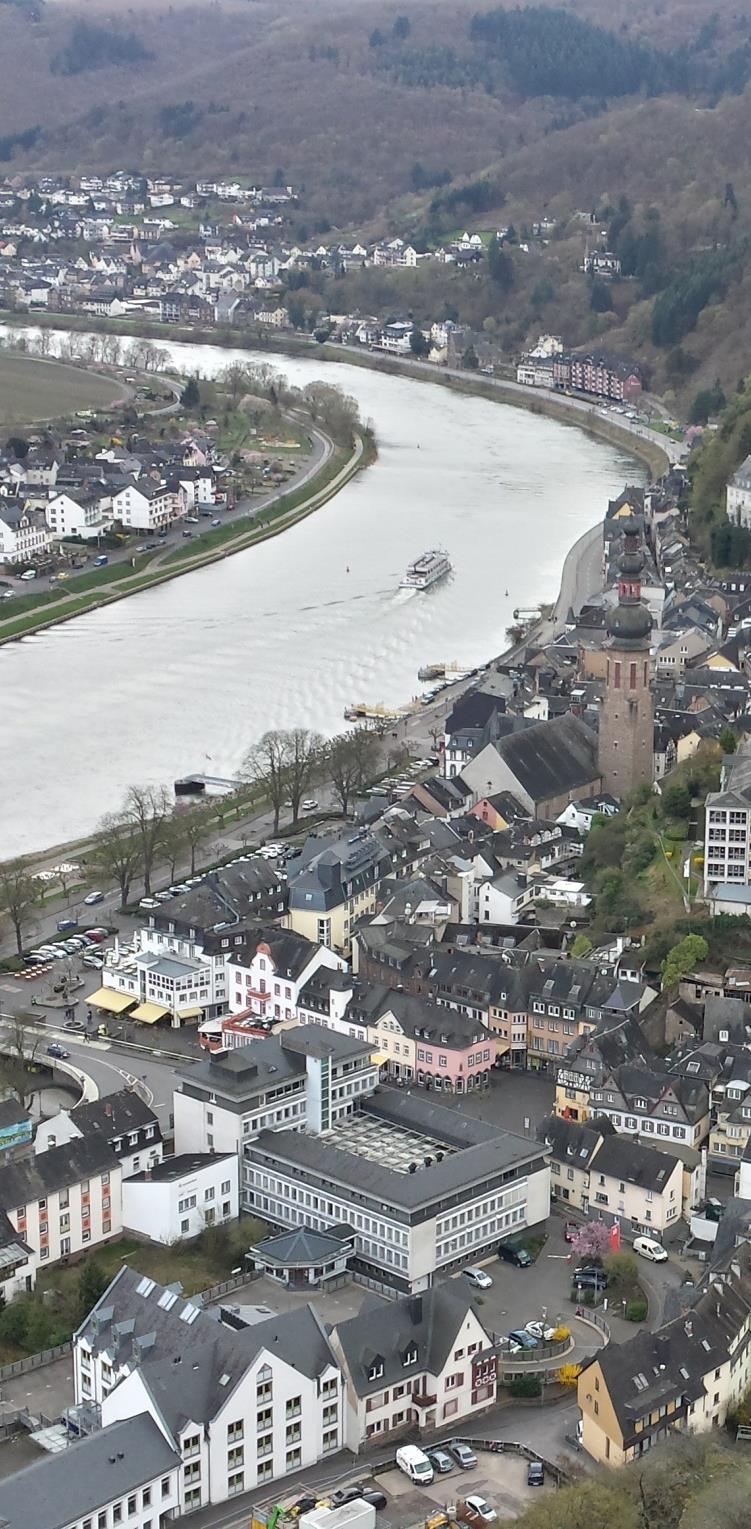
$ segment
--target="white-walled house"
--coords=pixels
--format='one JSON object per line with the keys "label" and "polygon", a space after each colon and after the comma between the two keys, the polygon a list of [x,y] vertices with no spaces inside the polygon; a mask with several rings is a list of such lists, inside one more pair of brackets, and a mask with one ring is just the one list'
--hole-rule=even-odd
{"label": "white-walled house", "polygon": [[321,1321],[309,1305],[245,1327],[230,1328],[197,1305],[124,1265],[73,1338],[75,1401],[101,1404],[103,1425],[148,1412],[181,1457],[180,1512],[220,1503],[271,1481],[290,1476],[341,1450],[344,1442],[342,1375]]}
{"label": "white-walled house", "polygon": [[121,1202],[121,1168],[106,1141],[83,1138],[0,1168],[0,1210],[4,1211],[15,1231],[32,1252],[36,1265],[52,1264],[86,1251],[119,1236],[122,1231]]}
{"label": "white-walled house", "polygon": [[39,1123],[34,1140],[34,1151],[40,1153],[78,1139],[94,1139],[106,1141],[119,1162],[123,1180],[145,1168],[153,1168],[163,1157],[163,1145],[161,1129],[157,1115],[133,1088],[124,1088],[101,1098],[78,1104],[73,1110],[61,1109],[57,1115]]}
{"label": "white-walled house", "polygon": [[93,488],[80,491],[74,495],[67,492],[56,494],[46,505],[46,517],[52,538],[58,540],[77,535],[84,539],[93,539],[110,528],[113,518],[111,497],[107,492]]}
{"label": "white-walled house", "polygon": [[331,1344],[344,1372],[346,1405],[345,1444],[356,1453],[374,1442],[417,1428],[428,1434],[455,1421],[467,1432],[466,1422],[496,1403],[497,1362],[492,1339],[474,1308],[472,1292],[462,1283],[450,1281],[396,1302],[364,1309],[354,1318],[337,1324],[331,1334]]}
{"label": "white-walled house", "polygon": [[[258,936],[249,936],[241,947],[235,949],[228,958],[228,1001],[231,1015],[237,1019],[243,1016],[291,1021],[296,1019],[300,992],[316,971],[322,968],[341,971],[347,967],[344,959],[326,946],[317,944],[291,930],[262,931]],[[224,1040],[228,1048],[244,1043],[241,1024],[229,1020],[223,1027]]]}
{"label": "white-walled house", "polygon": [[239,1161],[236,1154],[188,1153],[164,1159],[153,1167],[130,1176],[123,1182],[122,1209],[124,1230],[134,1232],[144,1238],[170,1246],[179,1241],[196,1237],[208,1226],[237,1220],[239,1212]]}
{"label": "white-walled house", "polygon": [[41,1458],[0,1482],[0,1519],[5,1529],[29,1529],[30,1524],[44,1524],[47,1529],[78,1529],[127,1525],[127,1529],[154,1529],[154,1525],[165,1525],[179,1514],[180,1455],[164,1434],[163,1428],[146,1413],[95,1431],[52,1454],[42,1454]]}
{"label": "white-walled house", "polygon": [[0,496],[0,561],[8,564],[30,562],[49,553],[51,538],[43,510],[29,508],[25,503]]}
{"label": "white-walled house", "polygon": [[158,482],[148,477],[132,481],[113,495],[112,502],[113,518],[121,522],[124,528],[151,531],[156,531],[169,526],[172,522],[185,514],[185,500],[183,494],[174,491],[163,481]]}

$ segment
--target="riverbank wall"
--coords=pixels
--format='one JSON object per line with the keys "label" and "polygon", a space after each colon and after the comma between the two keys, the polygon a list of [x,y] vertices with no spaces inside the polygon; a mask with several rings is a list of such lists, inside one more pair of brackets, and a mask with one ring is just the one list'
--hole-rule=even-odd
{"label": "riverbank wall", "polygon": [[220,348],[276,352],[293,356],[316,357],[326,364],[349,364],[446,387],[454,391],[502,403],[575,426],[642,461],[654,477],[662,475],[672,463],[668,447],[629,428],[628,424],[605,417],[593,402],[522,385],[508,379],[455,370],[416,360],[382,354],[359,347],[317,342],[275,329],[272,334],[230,326],[212,328],[163,324],[141,320],[109,319],[77,314],[49,314],[19,315],[0,312],[0,324],[13,329],[34,328],[115,334],[125,338],[207,345]]}

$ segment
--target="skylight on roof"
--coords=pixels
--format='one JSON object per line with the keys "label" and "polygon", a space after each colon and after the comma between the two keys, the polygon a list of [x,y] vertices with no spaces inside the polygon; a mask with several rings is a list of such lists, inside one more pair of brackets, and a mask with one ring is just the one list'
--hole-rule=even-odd
{"label": "skylight on roof", "polygon": [[219,1379],[219,1385],[223,1387],[227,1386],[230,1382],[230,1376],[225,1371]]}
{"label": "skylight on roof", "polygon": [[648,1382],[646,1376],[642,1373],[640,1373],[633,1377],[634,1384],[639,1391],[647,1390]]}
{"label": "skylight on roof", "polygon": [[199,1308],[187,1303],[180,1315],[180,1319],[188,1325],[192,1325],[199,1313]]}
{"label": "skylight on roof", "polygon": [[177,1293],[172,1290],[168,1289],[163,1291],[158,1302],[159,1307],[165,1310],[170,1310],[177,1300]]}
{"label": "skylight on roof", "polygon": [[145,1298],[149,1296],[155,1287],[155,1282],[147,1277],[143,1277],[140,1281],[136,1288],[136,1293]]}

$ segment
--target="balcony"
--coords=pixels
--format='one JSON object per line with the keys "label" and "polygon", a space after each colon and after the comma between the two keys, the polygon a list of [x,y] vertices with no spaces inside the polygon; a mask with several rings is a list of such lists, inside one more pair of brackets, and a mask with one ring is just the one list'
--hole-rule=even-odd
{"label": "balcony", "polygon": [[437,1394],[420,1393],[422,1394],[413,1394],[411,1399],[412,1405],[419,1409],[424,1410],[437,1406]]}

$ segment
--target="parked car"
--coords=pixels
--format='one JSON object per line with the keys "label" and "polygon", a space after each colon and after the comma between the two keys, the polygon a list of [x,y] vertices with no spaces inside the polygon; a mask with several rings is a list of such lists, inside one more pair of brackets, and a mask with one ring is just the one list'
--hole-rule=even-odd
{"label": "parked car", "polygon": [[518,1267],[528,1267],[533,1263],[533,1259],[527,1250],[523,1248],[518,1248],[509,1243],[501,1243],[498,1248],[498,1255],[500,1259],[513,1264]]}
{"label": "parked car", "polygon": [[76,929],[78,925],[78,920],[75,918],[69,917],[65,917],[57,920],[57,926],[58,932],[63,933],[67,931]]}
{"label": "parked car", "polygon": [[454,1463],[448,1453],[444,1450],[440,1448],[434,1448],[427,1451],[428,1457],[434,1469],[437,1474],[446,1474],[452,1472],[454,1468]]}
{"label": "parked car", "polygon": [[104,900],[104,893],[100,891],[93,891],[84,898],[84,904],[87,906],[93,906],[102,903]]}
{"label": "parked car", "polygon": [[527,1478],[527,1485],[531,1487],[543,1486],[545,1477],[543,1462],[535,1461],[530,1461],[528,1465]]}
{"label": "parked car", "polygon": [[70,1054],[64,1047],[57,1043],[53,1043],[46,1048],[48,1055],[56,1059],[68,1059]]}
{"label": "parked car", "polygon": [[641,1236],[634,1239],[633,1251],[640,1256],[650,1261],[662,1262],[667,1260],[668,1254],[663,1245],[654,1239],[647,1236]]}
{"label": "parked car", "polygon": [[496,1510],[481,1496],[472,1494],[464,1497],[464,1510],[460,1516],[471,1524],[482,1525],[494,1522],[497,1518]]}
{"label": "parked car", "polygon": [[508,1341],[523,1349],[535,1349],[538,1345],[538,1338],[531,1333],[524,1329],[517,1329],[509,1332],[508,1337]]}
{"label": "parked car", "polygon": [[477,1459],[474,1453],[468,1445],[458,1441],[451,1441],[448,1445],[449,1452],[462,1469],[470,1469],[476,1467],[477,1463]]}
{"label": "parked car", "polygon": [[473,1286],[480,1289],[486,1289],[492,1287],[493,1281],[491,1276],[482,1269],[475,1267],[470,1267],[463,1271],[464,1276],[469,1282]]}
{"label": "parked car", "polygon": [[344,1488],[332,1494],[331,1500],[333,1509],[359,1500],[369,1503],[377,1510],[385,1508],[387,1504],[387,1498],[384,1492],[367,1484],[363,1484]]}
{"label": "parked car", "polygon": [[607,1288],[609,1282],[608,1277],[604,1269],[596,1267],[586,1267],[574,1270],[573,1282],[576,1287],[581,1289],[586,1288],[600,1290]]}
{"label": "parked car", "polygon": [[106,929],[98,927],[94,927],[85,931],[89,938],[97,943],[101,942],[107,938],[109,931]]}
{"label": "parked car", "polygon": [[525,1324],[525,1331],[540,1341],[550,1342],[554,1337],[555,1329],[539,1320],[534,1320]]}
{"label": "parked car", "polygon": [[139,909],[146,911],[151,911],[160,907],[160,903],[153,897],[143,897],[139,903]]}
{"label": "parked car", "polygon": [[317,810],[319,805],[318,800],[312,799],[304,799],[301,804],[301,810],[304,812],[312,812]]}

